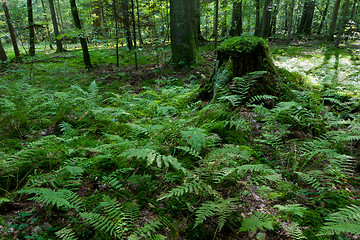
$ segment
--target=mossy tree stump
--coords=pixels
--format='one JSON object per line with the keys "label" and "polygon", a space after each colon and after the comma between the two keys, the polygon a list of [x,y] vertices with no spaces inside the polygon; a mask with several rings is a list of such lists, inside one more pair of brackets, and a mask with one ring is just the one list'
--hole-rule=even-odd
{"label": "mossy tree stump", "polygon": [[264,94],[276,96],[282,92],[282,87],[283,85],[279,77],[269,52],[269,48],[266,40],[262,38],[253,36],[248,36],[244,37],[240,36],[241,37],[235,37],[228,39],[221,43],[217,50],[217,64],[212,75],[209,80],[202,85],[200,89],[200,98],[206,100],[212,99],[214,94],[214,88],[216,88],[216,83],[221,72],[226,72],[226,79],[225,84],[230,85],[235,77],[242,77],[250,73],[262,71],[267,72],[256,79],[250,79],[255,81],[248,93],[248,97],[259,95],[264,95]]}

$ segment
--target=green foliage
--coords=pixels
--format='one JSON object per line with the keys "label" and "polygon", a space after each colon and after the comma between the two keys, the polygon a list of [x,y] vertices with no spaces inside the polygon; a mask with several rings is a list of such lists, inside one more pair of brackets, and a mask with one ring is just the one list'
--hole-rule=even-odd
{"label": "green foliage", "polygon": [[329,216],[328,220],[325,224],[320,230],[320,232],[317,236],[331,236],[337,234],[343,233],[347,233],[355,235],[359,235],[360,233],[360,208],[359,206],[351,205],[341,209],[337,212]]}
{"label": "green foliage", "polygon": [[234,37],[226,40],[222,42],[218,48],[219,53],[224,52],[232,52],[245,53],[249,53],[255,50],[256,48],[261,47],[268,47],[267,41],[263,38],[258,37],[254,36],[243,36],[239,37]]}
{"label": "green foliage", "polygon": [[268,214],[255,211],[254,214],[251,215],[243,220],[241,228],[238,230],[241,232],[246,231],[250,231],[254,233],[259,229],[262,231],[269,230],[274,230],[272,217]]}
{"label": "green foliage", "polygon": [[283,211],[300,217],[301,219],[304,216],[303,213],[307,208],[303,207],[302,208],[300,204],[289,204],[285,205],[275,205],[274,208],[278,208],[279,211]]}

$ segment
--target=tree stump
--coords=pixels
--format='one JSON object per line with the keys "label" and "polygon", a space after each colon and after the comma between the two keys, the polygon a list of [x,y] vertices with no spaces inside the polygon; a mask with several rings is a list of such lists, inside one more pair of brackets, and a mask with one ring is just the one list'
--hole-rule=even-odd
{"label": "tree stump", "polygon": [[[248,91],[246,99],[256,95],[271,95],[276,96],[281,94],[283,90],[283,84],[274,65],[273,61],[269,53],[269,48],[266,40],[262,38],[253,36],[249,36],[243,37],[241,36],[228,39],[221,43],[217,50],[217,63],[213,73],[209,80],[209,81],[204,82],[200,88],[199,97],[204,100],[209,100],[213,98],[216,85],[220,78],[224,78],[225,74],[227,79],[221,79],[220,81],[226,85],[230,85],[233,84],[233,79],[240,78],[247,80],[255,80]],[[250,74],[255,72],[262,74]]]}

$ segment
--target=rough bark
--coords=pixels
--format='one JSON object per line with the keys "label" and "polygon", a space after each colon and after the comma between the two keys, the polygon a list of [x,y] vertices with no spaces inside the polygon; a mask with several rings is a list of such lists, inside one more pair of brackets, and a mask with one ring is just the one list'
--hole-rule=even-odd
{"label": "rough bark", "polygon": [[310,34],[311,36],[312,28],[312,24],[315,7],[315,0],[306,0],[304,4],[304,7],[300,24],[298,30],[298,34],[300,35],[304,34],[309,36]]}
{"label": "rough bark", "polygon": [[229,35],[233,37],[234,36],[240,36],[242,33],[242,1],[238,2],[233,2],[232,20]]}
{"label": "rough bark", "polygon": [[34,56],[35,54],[35,33],[33,15],[33,11],[32,0],[27,0],[27,6],[28,20],[29,38],[29,54],[30,56]]}
{"label": "rough bark", "polygon": [[343,34],[346,23],[346,17],[348,10],[349,2],[351,1],[347,0],[346,0],[344,4],[343,9],[341,21],[339,25],[339,27],[337,37],[335,44],[336,47],[339,47],[340,41]]}
{"label": "rough bark", "polygon": [[295,2],[295,0],[291,0],[290,8],[289,12],[288,25],[287,40],[287,44],[289,44],[291,40],[293,25],[293,17]]}
{"label": "rough bark", "polygon": [[0,40],[0,61],[4,62],[8,60],[6,53],[2,44],[1,39]]}
{"label": "rough bark", "polygon": [[20,57],[20,54],[17,42],[14,28],[12,24],[10,16],[7,5],[6,0],[2,0],[2,2],[6,18],[6,20],[9,30],[12,43],[14,51],[16,57]]}
{"label": "rough bark", "polygon": [[336,27],[337,19],[338,14],[341,0],[336,0],[333,10],[332,19],[330,26],[329,33],[329,41],[334,41],[334,35]]}
{"label": "rough bark", "polygon": [[261,31],[260,36],[266,38],[270,37],[271,33],[270,23],[271,19],[271,13],[272,9],[271,4],[271,0],[265,0],[265,4],[264,4],[262,20],[261,27]]}
{"label": "rough bark", "polygon": [[260,0],[256,0],[255,5],[256,3],[255,9],[256,7],[256,18],[255,27],[255,31],[254,35],[256,36],[260,36],[261,32],[261,26],[260,9]]}
{"label": "rough bark", "polygon": [[246,97],[247,100],[252,96],[265,94],[276,95],[283,93],[283,84],[279,77],[272,59],[270,56],[267,40],[259,37],[240,36],[231,38],[221,43],[217,50],[217,61],[218,63],[211,78],[201,86],[199,93],[199,97],[204,100],[210,100],[214,97],[216,85],[220,82],[226,82],[225,86],[234,84],[233,79],[237,77],[245,77],[252,76],[255,81]]}
{"label": "rough bark", "polygon": [[170,0],[170,21],[171,29],[170,33],[171,37],[172,59],[172,63],[177,67],[189,66],[195,62],[198,54],[197,49],[195,38],[194,24],[195,10],[195,4],[193,0]]}
{"label": "rough bark", "polygon": [[215,45],[215,49],[217,48],[218,42],[218,31],[219,15],[219,0],[215,0],[215,16],[214,31]]}
{"label": "rough bark", "polygon": [[[79,37],[82,49],[83,54],[83,58],[86,70],[92,68],[90,57],[86,40],[84,36],[80,35],[80,37]],[[78,11],[75,0],[70,0],[70,5],[73,18],[74,22],[76,28],[80,30],[82,29],[80,19],[78,13]]]}
{"label": "rough bark", "polygon": [[53,0],[49,0],[49,5],[51,16],[53,26],[55,37],[56,44],[57,48],[56,47],[56,52],[63,52],[65,51],[62,45],[62,41],[56,37],[60,36],[59,35],[59,31],[56,15]]}

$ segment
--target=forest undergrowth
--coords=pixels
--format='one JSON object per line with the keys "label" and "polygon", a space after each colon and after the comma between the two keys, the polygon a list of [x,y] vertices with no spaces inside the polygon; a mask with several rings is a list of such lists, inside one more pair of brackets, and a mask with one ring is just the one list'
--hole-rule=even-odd
{"label": "forest undergrowth", "polygon": [[272,51],[280,76],[293,94],[286,96],[257,96],[245,101],[237,96],[246,96],[252,84],[238,77],[233,84],[227,85],[219,78],[215,98],[209,102],[202,102],[197,95],[200,84],[208,78],[214,65],[214,57],[208,45],[202,48],[203,58],[197,67],[179,73],[174,71],[169,64],[159,64],[160,60],[169,56],[166,52],[145,52],[140,54],[140,69],[134,70],[132,56],[123,49],[120,68],[116,67],[110,49],[96,49],[91,52],[96,69],[89,71],[82,70],[81,52],[75,50],[59,54],[43,54],[5,65],[0,71],[0,239],[276,239],[358,239],[360,232],[360,86],[359,82],[360,54],[356,47],[337,49],[326,46],[291,46],[272,45]]}

